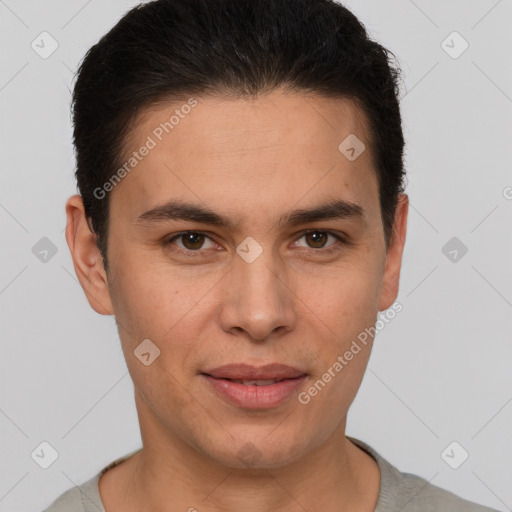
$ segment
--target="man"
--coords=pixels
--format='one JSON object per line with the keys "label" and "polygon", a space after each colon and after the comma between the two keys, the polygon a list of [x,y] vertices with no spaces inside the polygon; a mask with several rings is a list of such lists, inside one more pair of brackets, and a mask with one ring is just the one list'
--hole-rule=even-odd
{"label": "man", "polygon": [[76,272],[91,307],[100,314],[115,316],[133,387],[144,447],[112,463],[92,479],[58,498],[46,511],[276,511],[370,512],[490,511],[410,474],[401,473],[364,442],[345,435],[347,413],[361,383],[370,356],[378,313],[396,307],[409,201],[404,191],[403,140],[397,88],[398,71],[390,65],[387,50],[369,39],[363,26],[348,10],[330,0],[157,0],[134,8],[88,52],[80,68],[72,99],[79,194],[68,199],[66,236]]}

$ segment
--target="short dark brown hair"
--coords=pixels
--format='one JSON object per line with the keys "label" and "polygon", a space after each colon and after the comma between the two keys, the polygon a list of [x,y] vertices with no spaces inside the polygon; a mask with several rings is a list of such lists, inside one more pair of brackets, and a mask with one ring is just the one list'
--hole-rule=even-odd
{"label": "short dark brown hair", "polygon": [[391,64],[392,52],[370,39],[363,24],[347,9],[333,0],[156,0],[139,5],[127,12],[113,28],[89,49],[80,66],[73,92],[73,117],[77,183],[87,217],[95,234],[106,269],[109,214],[108,196],[98,199],[94,192],[106,182],[122,164],[126,141],[137,117],[144,109],[157,103],[186,97],[205,95],[255,96],[283,86],[293,91],[314,92],[327,97],[353,99],[362,107],[370,125],[372,157],[376,163],[384,233],[387,245],[393,230],[394,216],[399,194],[404,191],[405,173],[403,163],[404,142],[399,104],[399,68]]}

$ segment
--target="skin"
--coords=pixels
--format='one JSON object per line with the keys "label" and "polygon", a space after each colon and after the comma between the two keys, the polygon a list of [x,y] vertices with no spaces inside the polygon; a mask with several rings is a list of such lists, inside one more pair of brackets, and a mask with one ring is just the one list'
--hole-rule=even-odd
{"label": "skin", "polygon": [[[109,267],[108,276],[85,216],[80,196],[71,196],[66,205],[68,221],[66,236],[78,277],[91,306],[97,313],[115,316],[126,361],[133,383],[144,449],[103,475],[98,486],[107,512],[140,510],[257,511],[374,511],[381,479],[376,460],[345,438],[347,412],[359,388],[370,356],[373,339],[305,406],[294,397],[271,409],[250,411],[226,403],[211,390],[199,372],[225,364],[244,362],[255,365],[279,362],[300,368],[309,374],[302,392],[319,379],[365,328],[375,325],[378,312],[391,307],[397,297],[408,210],[408,196],[402,193],[396,210],[394,235],[386,249],[379,201],[377,177],[372,157],[366,116],[351,100],[333,99],[278,90],[256,99],[198,98],[199,104],[110,192]],[[163,220],[155,224],[135,222],[140,214],[171,199],[180,199],[204,206],[239,223],[235,230],[192,221]],[[364,217],[322,220],[298,226],[276,227],[275,220],[291,210],[313,207],[333,198],[351,201],[365,209]],[[140,147],[158,124],[168,119],[182,103],[173,102],[144,111],[128,140],[131,151]],[[337,148],[348,134],[355,134],[368,148],[352,163]],[[150,339],[160,350],[160,356],[146,367],[133,353],[143,339]],[[235,250],[250,235],[264,251],[253,263],[247,263]],[[236,456],[249,442],[257,448],[260,458],[250,467]],[[167,247],[163,242],[179,232],[191,230],[207,234],[197,242],[178,237]],[[326,231],[345,235],[348,245],[339,242]],[[320,231],[319,240],[303,234],[308,228]],[[196,257],[182,255],[186,248]],[[334,246],[334,253],[321,253]]]}

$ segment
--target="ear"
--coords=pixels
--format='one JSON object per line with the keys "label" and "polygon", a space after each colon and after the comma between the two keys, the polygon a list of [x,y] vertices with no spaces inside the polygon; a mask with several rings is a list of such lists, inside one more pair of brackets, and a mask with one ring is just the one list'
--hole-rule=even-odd
{"label": "ear", "polygon": [[386,261],[381,290],[379,306],[379,311],[382,311],[390,307],[395,301],[398,295],[400,273],[403,253],[406,237],[407,224],[409,200],[407,194],[400,194],[399,196],[394,219],[394,227],[387,252]]}
{"label": "ear", "polygon": [[67,224],[66,229],[66,240],[72,256],[75,271],[89,303],[96,312],[103,315],[114,315],[108,285],[108,281],[100,251],[96,242],[96,237],[90,228],[86,217],[82,199],[80,195],[74,195],[67,200],[66,207]]}

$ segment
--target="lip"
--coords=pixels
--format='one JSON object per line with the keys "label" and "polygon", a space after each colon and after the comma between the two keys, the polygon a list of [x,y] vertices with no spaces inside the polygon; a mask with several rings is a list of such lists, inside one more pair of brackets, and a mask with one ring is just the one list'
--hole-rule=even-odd
{"label": "lip", "polygon": [[292,379],[307,374],[304,371],[287,365],[276,363],[273,363],[258,367],[248,364],[230,364],[226,365],[202,372],[204,374],[209,375],[215,378],[251,380],[286,379]]}
{"label": "lip", "polygon": [[[274,363],[259,367],[243,364],[235,364],[227,365],[203,372],[201,375],[218,395],[230,404],[241,408],[253,410],[277,407],[285,401],[299,389],[308,377],[307,373],[287,365]],[[274,379],[280,381],[273,384],[261,386],[253,385],[246,385],[235,382],[229,379],[254,380],[267,380]]]}
{"label": "lip", "polygon": [[246,385],[221,378],[216,378],[202,373],[202,376],[219,395],[230,404],[246,409],[254,410],[259,409],[266,409],[276,407],[282,403],[292,395],[300,388],[308,376],[304,374],[294,378],[282,380],[273,384],[264,386],[252,385]]}

